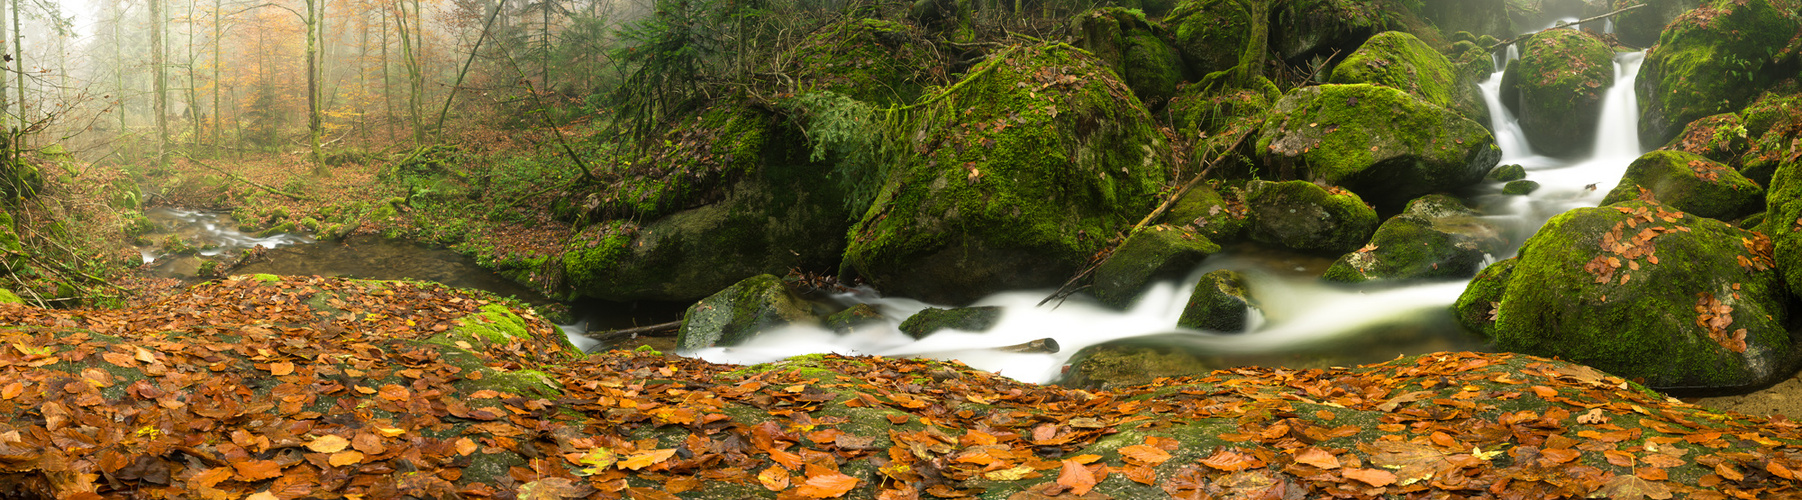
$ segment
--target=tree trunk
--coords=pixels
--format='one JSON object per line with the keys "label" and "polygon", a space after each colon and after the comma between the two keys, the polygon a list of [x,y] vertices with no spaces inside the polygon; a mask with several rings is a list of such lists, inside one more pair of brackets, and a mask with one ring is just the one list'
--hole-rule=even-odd
{"label": "tree trunk", "polygon": [[306,75],[310,153],[309,157],[314,167],[313,171],[315,175],[327,175],[322,159],[321,146],[321,126],[319,104],[318,76],[320,72],[320,65],[318,59],[318,29],[320,24],[319,13],[323,11],[323,0],[306,0],[307,13],[305,17],[306,37]]}
{"label": "tree trunk", "polygon": [[1271,0],[1239,0],[1235,3],[1247,17],[1248,37],[1239,58],[1239,65],[1235,68],[1234,85],[1243,88],[1256,88],[1255,80],[1263,74],[1266,55],[1268,51],[1268,22]]}
{"label": "tree trunk", "polygon": [[[12,0],[12,15],[14,43],[13,58],[16,81],[16,92],[18,103],[18,115],[21,132],[29,123],[27,115],[24,81],[25,77],[23,65],[23,36],[20,19],[21,15],[21,6],[19,0]],[[25,146],[18,142],[24,142],[23,133],[14,134],[15,143],[11,145],[14,151],[21,150]]]}
{"label": "tree trunk", "polygon": [[168,160],[166,155],[167,123],[166,95],[167,87],[165,67],[163,40],[164,19],[162,11],[162,0],[148,0],[149,12],[150,47],[153,84],[153,110],[156,126],[156,152],[158,165],[165,165]]}
{"label": "tree trunk", "polygon": [[223,0],[214,0],[213,44],[214,48],[213,52],[212,77],[213,86],[212,97],[213,122],[212,133],[212,141],[215,146],[223,143],[223,112],[220,98],[222,83],[220,76],[221,54],[224,46],[221,39],[222,23],[221,17]]}

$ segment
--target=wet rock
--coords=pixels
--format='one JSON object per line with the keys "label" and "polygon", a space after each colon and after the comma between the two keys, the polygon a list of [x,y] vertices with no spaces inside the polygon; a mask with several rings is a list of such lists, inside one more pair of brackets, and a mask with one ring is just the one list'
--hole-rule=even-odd
{"label": "wet rock", "polygon": [[1391,28],[1388,17],[1413,14],[1385,10],[1378,3],[1346,0],[1296,0],[1278,2],[1272,13],[1271,35],[1269,40],[1271,52],[1290,64],[1301,65],[1314,58],[1327,58],[1336,52],[1341,56],[1350,54],[1372,37]]}
{"label": "wet rock", "polygon": [[676,339],[677,347],[681,349],[696,349],[740,344],[762,331],[793,324],[819,325],[819,318],[813,315],[811,305],[794,294],[781,279],[773,275],[765,274],[748,278],[696,303],[686,311]]}
{"label": "wet rock", "polygon": [[1592,150],[1604,96],[1614,82],[1613,51],[1593,33],[1571,29],[1558,29],[1541,32],[1520,43],[1519,77],[1507,92],[1519,92],[1518,103],[1514,110],[1524,132],[1535,151],[1552,156],[1567,157],[1581,156]]}
{"label": "wet rock", "polygon": [[1149,106],[1160,106],[1175,95],[1178,84],[1190,79],[1180,53],[1164,40],[1168,37],[1161,24],[1148,21],[1143,12],[1119,7],[1107,7],[1078,14],[1071,24],[1075,39],[1072,44],[1091,52],[1113,69],[1141,101]]}
{"label": "wet rock", "polygon": [[1227,193],[1223,193],[1204,183],[1197,185],[1184,194],[1169,208],[1161,219],[1162,223],[1191,230],[1216,243],[1227,243],[1240,239],[1247,224],[1247,216],[1242,198],[1242,191],[1231,187]]}
{"label": "wet rock", "polygon": [[1699,216],[1722,220],[1732,220],[1761,211],[1765,191],[1758,184],[1744,177],[1731,167],[1695,154],[1676,151],[1654,151],[1643,155],[1630,164],[1618,185],[1600,203],[1604,205],[1638,199],[1642,188],[1666,206]]}
{"label": "wet rock", "polygon": [[671,134],[679,140],[654,149],[642,163],[632,166],[617,165],[597,174],[609,183],[583,196],[589,219],[597,221],[577,230],[565,244],[561,267],[573,294],[615,301],[653,300],[684,301],[697,300],[753,275],[785,273],[792,269],[824,270],[837,269],[848,225],[843,192],[836,183],[822,182],[831,166],[809,160],[805,138],[787,120],[750,106],[711,109]]}
{"label": "wet rock", "polygon": [[1354,250],[1363,244],[1378,226],[1377,212],[1354,193],[1337,188],[1324,188],[1306,181],[1269,182],[1252,181],[1246,185],[1246,203],[1249,215],[1248,235],[1253,241],[1278,245],[1298,251],[1335,254]]}
{"label": "wet rock", "polygon": [[1460,279],[1475,275],[1492,255],[1507,251],[1509,242],[1499,227],[1489,222],[1454,198],[1444,195],[1431,195],[1411,201],[1404,212],[1384,222],[1364,247],[1340,257],[1324,274],[1326,280],[1353,283],[1377,280],[1402,281],[1440,279]]}
{"label": "wet rock", "polygon": [[1188,229],[1166,225],[1156,225],[1147,227],[1132,235],[1115,250],[1109,258],[1093,271],[1093,280],[1089,292],[1101,303],[1118,308],[1128,307],[1137,300],[1146,287],[1157,281],[1181,279],[1210,255],[1220,252],[1221,247],[1202,235]]}
{"label": "wet rock", "polygon": [[1202,375],[1216,369],[1203,356],[1183,346],[1157,342],[1154,337],[1145,339],[1130,339],[1099,344],[1084,348],[1071,356],[1066,374],[1057,384],[1065,387],[1095,390],[1147,384],[1160,377],[1176,377]]}
{"label": "wet rock", "polygon": [[1520,250],[1510,270],[1484,274],[1458,301],[1457,317],[1467,322],[1493,316],[1493,324],[1479,330],[1491,334],[1497,349],[1569,360],[1658,387],[1709,388],[1748,388],[1791,376],[1802,359],[1802,351],[1790,335],[1789,295],[1774,262],[1770,243],[1761,235],[1653,203],[1634,201],[1603,207],[1573,209],[1549,220]]}
{"label": "wet rock", "polygon": [[1378,205],[1397,206],[1424,194],[1455,189],[1478,182],[1499,161],[1500,153],[1490,133],[1479,123],[1396,89],[1365,84],[1348,85],[1330,84],[1298,89],[1278,101],[1260,130],[1255,157],[1280,177],[1303,179],[1343,186]]}
{"label": "wet rock", "polygon": [[1470,79],[1461,79],[1451,62],[1444,56],[1411,34],[1398,31],[1387,31],[1372,37],[1333,69],[1329,82],[1343,84],[1367,83],[1401,89],[1432,104],[1457,111],[1479,123],[1487,123],[1488,117],[1475,81]]}
{"label": "wet rock", "polygon": [[1702,117],[1737,110],[1773,83],[1796,74],[1797,58],[1792,54],[1784,59],[1774,60],[1765,54],[1777,54],[1783,51],[1797,31],[1797,21],[1784,15],[1765,0],[1716,0],[1679,16],[1660,33],[1657,48],[1646,57],[1636,82],[1641,117],[1639,127],[1641,145],[1650,148],[1665,144],[1680,132],[1683,125]]}
{"label": "wet rock", "polygon": [[824,327],[839,333],[849,333],[865,326],[883,322],[887,319],[876,306],[869,304],[856,304],[841,311],[826,316],[821,323]]}
{"label": "wet rock", "polygon": [[1510,164],[1508,165],[1501,165],[1494,168],[1485,176],[1485,180],[1491,182],[1506,182],[1525,179],[1526,173],[1524,167],[1517,164]]}
{"label": "wet rock", "polygon": [[1255,299],[1250,292],[1245,276],[1234,270],[1218,270],[1204,274],[1194,288],[1178,322],[1178,326],[1224,333],[1237,333],[1248,330],[1251,313],[1259,308]]}
{"label": "wet rock", "polygon": [[968,332],[982,332],[992,328],[999,320],[1004,310],[996,306],[978,306],[946,309],[936,308],[926,308],[909,317],[899,325],[900,331],[916,339],[925,337],[941,330],[950,329]]}
{"label": "wet rock", "polygon": [[850,234],[844,259],[861,276],[886,293],[938,303],[964,304],[1000,290],[1057,286],[1080,269],[1114,234],[1151,211],[1168,176],[1169,145],[1152,126],[1152,118],[1099,61],[1077,49],[1056,45],[1009,50],[976,67],[951,95],[934,102],[912,137],[911,148],[922,154],[905,156]]}
{"label": "wet rock", "polygon": [[1629,0],[1613,4],[1617,8],[1623,8],[1641,4],[1651,5],[1616,15],[1613,19],[1614,33],[1621,43],[1637,47],[1650,47],[1657,43],[1661,32],[1672,21],[1691,9],[1701,5],[1705,0]]}
{"label": "wet rock", "polygon": [[852,19],[820,28],[801,40],[793,51],[794,77],[802,92],[813,91],[830,91],[845,95],[857,100],[882,106],[909,104],[920,95],[923,85],[933,83],[928,75],[930,69],[936,67],[934,50],[917,28],[911,25],[875,19]]}
{"label": "wet rock", "polygon": [[1519,258],[1508,258],[1485,267],[1473,278],[1454,305],[1454,314],[1459,323],[1470,330],[1478,333],[1487,338],[1492,338],[1498,335],[1495,325],[1497,309],[1512,277],[1512,272]]}
{"label": "wet rock", "polygon": [[1504,185],[1502,191],[1502,195],[1527,195],[1539,189],[1540,185],[1538,182],[1527,180],[1511,181]]}

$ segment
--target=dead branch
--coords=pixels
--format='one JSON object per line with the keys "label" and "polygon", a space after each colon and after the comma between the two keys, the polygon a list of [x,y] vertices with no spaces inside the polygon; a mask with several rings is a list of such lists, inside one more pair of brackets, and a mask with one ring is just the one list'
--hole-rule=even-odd
{"label": "dead branch", "polygon": [[[1644,7],[1649,4],[1638,4],[1596,16],[1576,21],[1572,23],[1563,24],[1547,29],[1560,29],[1566,26],[1575,26],[1614,16],[1621,13]],[[1496,43],[1485,49],[1492,52],[1501,47],[1516,43],[1523,39],[1528,38],[1546,30],[1522,35]]]}

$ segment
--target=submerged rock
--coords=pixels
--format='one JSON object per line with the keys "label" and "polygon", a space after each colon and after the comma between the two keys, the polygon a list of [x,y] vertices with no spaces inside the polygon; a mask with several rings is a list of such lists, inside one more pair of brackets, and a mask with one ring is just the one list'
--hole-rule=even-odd
{"label": "submerged rock", "polygon": [[1604,96],[1614,82],[1613,51],[1593,33],[1571,29],[1555,29],[1538,33],[1520,44],[1519,77],[1507,92],[1518,92],[1519,96],[1515,111],[1522,129],[1535,151],[1552,156],[1573,157],[1587,154],[1593,147]]}
{"label": "submerged rock", "polygon": [[822,320],[822,326],[839,333],[849,333],[865,326],[880,323],[887,319],[875,305],[864,303],[859,303],[843,310],[829,315]]}
{"label": "submerged rock", "polygon": [[631,166],[619,165],[600,175],[614,181],[586,195],[587,215],[596,222],[581,228],[565,243],[561,269],[574,294],[614,301],[652,300],[689,301],[705,297],[752,275],[785,273],[792,269],[817,270],[837,268],[844,244],[844,232],[848,225],[843,196],[837,184],[821,181],[831,166],[809,161],[804,138],[787,120],[753,107],[712,109],[672,135],[681,140],[651,153],[647,162]]}
{"label": "submerged rock", "polygon": [[1541,187],[1538,182],[1529,180],[1515,180],[1507,183],[1502,187],[1502,195],[1519,195],[1524,196],[1536,191]]}
{"label": "submerged rock", "polygon": [[1306,181],[1269,182],[1253,181],[1246,185],[1246,203],[1249,215],[1249,236],[1251,240],[1305,252],[1336,254],[1354,250],[1363,244],[1375,230],[1378,224],[1377,213],[1356,194],[1336,187],[1324,188]]}
{"label": "submerged rock", "polygon": [[1802,358],[1802,348],[1790,336],[1789,294],[1774,266],[1771,244],[1764,236],[1652,203],[1637,201],[1568,211],[1550,220],[1521,248],[1510,269],[1483,274],[1457,303],[1459,319],[1479,322],[1477,330],[1492,334],[1497,349],[1562,358],[1640,380],[1653,387],[1694,388],[1750,388],[1792,375]]}
{"label": "submerged rock", "polygon": [[983,332],[993,327],[999,320],[1004,311],[999,306],[979,306],[946,309],[936,308],[926,308],[909,317],[899,325],[899,330],[911,337],[919,339],[941,330],[950,329],[968,332]]}
{"label": "submerged rock", "polygon": [[1430,195],[1410,202],[1404,212],[1382,223],[1366,246],[1342,256],[1325,272],[1326,280],[1353,283],[1377,280],[1401,281],[1435,279],[1460,279],[1475,275],[1492,255],[1506,252],[1509,242],[1497,225],[1489,222],[1454,198],[1444,195]]}
{"label": "submerged rock", "polygon": [[685,312],[676,340],[678,348],[686,350],[737,345],[764,331],[793,324],[816,325],[821,321],[813,315],[811,305],[794,294],[782,280],[774,275],[764,274],[746,279],[696,303]]}
{"label": "submerged rock", "polygon": [[1744,177],[1731,167],[1695,154],[1676,151],[1653,151],[1643,155],[1630,164],[1618,185],[1600,203],[1604,205],[1637,199],[1642,196],[1642,189],[1666,206],[1699,216],[1722,220],[1732,220],[1761,211],[1765,192],[1758,184]]}
{"label": "submerged rock", "polygon": [[1636,82],[1641,115],[1639,129],[1642,147],[1651,148],[1667,143],[1690,121],[1707,116],[1737,110],[1774,82],[1796,74],[1797,56],[1789,53],[1787,58],[1772,60],[1773,56],[1783,52],[1798,30],[1796,20],[1785,15],[1765,0],[1716,0],[1691,10],[1670,23],[1660,35],[1657,47],[1646,58]]}
{"label": "submerged rock", "polygon": [[1125,308],[1134,303],[1147,287],[1157,281],[1181,279],[1209,256],[1220,252],[1221,247],[1207,238],[1188,229],[1163,225],[1148,226],[1132,235],[1093,271],[1093,281],[1088,291],[1101,303],[1118,308]]}
{"label": "submerged rock", "polygon": [[1167,37],[1161,24],[1146,20],[1144,12],[1117,7],[1106,7],[1078,14],[1070,25],[1075,37],[1073,44],[1091,52],[1113,69],[1141,101],[1149,106],[1160,106],[1176,94],[1177,85],[1190,79],[1180,53],[1165,41]]}
{"label": "submerged rock", "polygon": [[1181,327],[1206,330],[1223,333],[1236,333],[1246,331],[1250,325],[1250,317],[1259,307],[1251,293],[1245,276],[1237,271],[1227,270],[1218,270],[1204,274],[1194,288],[1177,324]]}
{"label": "submerged rock", "polygon": [[1496,262],[1482,269],[1470,282],[1453,306],[1454,314],[1460,324],[1486,338],[1495,338],[1498,334],[1495,326],[1498,307],[1510,283],[1515,265],[1520,261],[1516,256]]}
{"label": "submerged rock", "polygon": [[1518,164],[1510,164],[1508,165],[1501,165],[1494,168],[1485,176],[1485,180],[1491,182],[1506,182],[1525,179],[1526,173],[1524,167]]}
{"label": "submerged rock", "polygon": [[1169,174],[1169,146],[1149,115],[1104,65],[1077,49],[1056,45],[1019,48],[1001,53],[977,67],[949,95],[932,102],[911,137],[915,153],[896,166],[871,207],[851,230],[844,258],[858,274],[889,295],[911,297],[935,303],[962,304],[1001,290],[1056,286],[1075,274],[1114,234],[1150,212]]}
{"label": "submerged rock", "polygon": [[1378,205],[1397,206],[1424,194],[1455,189],[1478,182],[1497,162],[1501,154],[1488,130],[1473,120],[1393,88],[1364,84],[1348,85],[1330,84],[1297,89],[1277,102],[1261,129],[1256,150],[1257,159],[1283,178],[1296,178],[1343,186]]}

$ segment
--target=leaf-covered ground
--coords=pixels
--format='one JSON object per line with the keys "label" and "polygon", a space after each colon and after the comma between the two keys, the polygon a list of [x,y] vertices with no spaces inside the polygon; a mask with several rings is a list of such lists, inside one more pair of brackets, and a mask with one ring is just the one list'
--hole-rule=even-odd
{"label": "leaf-covered ground", "polygon": [[1112,392],[1090,392],[1024,384],[952,363],[924,360],[812,356],[752,367],[718,365],[651,352],[613,352],[578,360],[554,327],[505,303],[436,284],[258,276],[206,283],[145,306],[119,310],[52,310],[0,304],[0,429],[0,491],[41,498],[1010,498],[1764,498],[1795,494],[1802,436],[1793,422],[1714,413],[1637,389],[1620,379],[1567,363],[1507,354],[1441,353],[1361,367],[1323,370],[1239,369]]}

